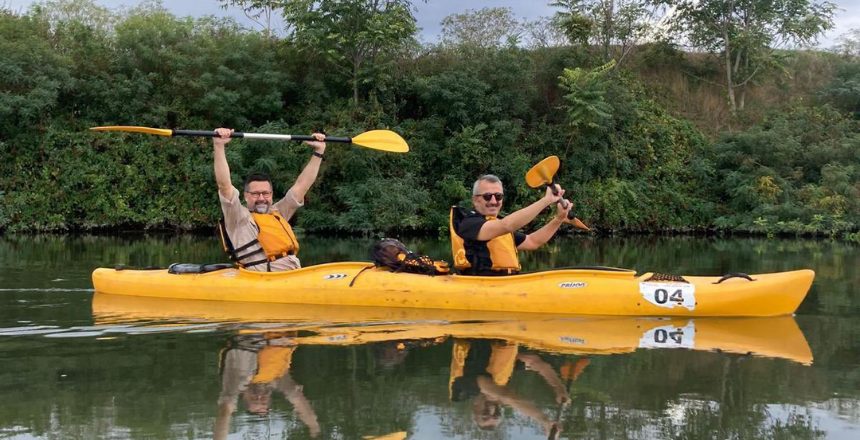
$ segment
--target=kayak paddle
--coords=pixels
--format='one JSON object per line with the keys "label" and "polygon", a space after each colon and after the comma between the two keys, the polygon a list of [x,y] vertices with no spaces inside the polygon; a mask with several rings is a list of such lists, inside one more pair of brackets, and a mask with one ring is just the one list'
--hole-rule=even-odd
{"label": "kayak paddle", "polygon": [[[409,147],[405,140],[395,132],[387,130],[372,130],[353,137],[326,137],[325,142],[347,143],[367,148],[390,152],[405,153],[409,151]],[[214,131],[184,130],[161,129],[157,128],[131,126],[106,126],[89,128],[93,131],[118,131],[144,133],[162,136],[218,137],[218,134]],[[294,135],[254,133],[233,132],[230,137],[235,138],[294,141],[315,141],[314,137],[307,135]]]}
{"label": "kayak paddle", "polygon": [[[543,185],[549,185],[554,195],[558,195],[558,190],[555,184],[554,177],[560,165],[560,162],[557,156],[551,156],[546,158],[531,168],[526,175],[526,181],[529,186],[533,188],[537,188]],[[588,227],[570,211],[566,222],[571,224],[576,227],[583,230],[590,231]],[[565,199],[560,200],[563,208],[566,208],[569,202]]]}
{"label": "kayak paddle", "polygon": [[571,399],[570,395],[571,383],[576,380],[590,362],[588,358],[580,358],[574,365],[569,359],[565,364],[561,366],[560,371],[561,378],[565,380],[565,389],[567,392],[568,399],[560,404],[556,417],[556,421],[552,426],[547,440],[553,440],[557,439],[560,432],[561,424],[561,417],[564,410],[567,406],[571,404]]}

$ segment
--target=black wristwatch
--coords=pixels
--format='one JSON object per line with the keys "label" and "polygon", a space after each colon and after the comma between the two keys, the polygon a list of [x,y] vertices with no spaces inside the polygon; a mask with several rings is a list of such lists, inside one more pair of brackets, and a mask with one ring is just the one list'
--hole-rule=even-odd
{"label": "black wristwatch", "polygon": [[319,157],[322,161],[324,158],[324,154],[322,153],[316,152],[318,151],[313,151],[313,156]]}

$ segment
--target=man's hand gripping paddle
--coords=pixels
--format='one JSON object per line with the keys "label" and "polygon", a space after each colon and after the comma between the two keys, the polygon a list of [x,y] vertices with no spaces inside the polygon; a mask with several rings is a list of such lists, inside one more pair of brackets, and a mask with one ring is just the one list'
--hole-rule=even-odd
{"label": "man's hand gripping paddle", "polygon": [[[540,162],[531,168],[526,175],[526,181],[529,186],[533,188],[537,188],[545,185],[549,185],[554,195],[558,195],[558,188],[555,183],[554,178],[560,165],[560,162],[557,156],[550,156]],[[570,211],[568,217],[565,221],[577,228],[590,231],[588,227]],[[560,202],[565,209],[569,203],[566,199],[562,199]]]}

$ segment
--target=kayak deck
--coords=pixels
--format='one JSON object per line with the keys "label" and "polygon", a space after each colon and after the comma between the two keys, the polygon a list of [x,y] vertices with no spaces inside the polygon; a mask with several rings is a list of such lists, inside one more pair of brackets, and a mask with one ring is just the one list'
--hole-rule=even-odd
{"label": "kayak deck", "polygon": [[96,269],[92,275],[95,291],[106,294],[219,301],[359,306],[592,315],[657,316],[779,316],[793,313],[805,297],[813,281],[814,272],[810,270],[751,275],[749,279],[734,277],[718,283],[719,277],[684,277],[682,281],[656,281],[649,272],[639,276],[632,270],[601,268],[551,270],[503,277],[485,277],[452,275],[434,276],[392,272],[363,261],[315,265],[292,271],[275,273],[255,272],[242,269],[227,269],[201,274],[171,274],[166,270],[136,270]]}

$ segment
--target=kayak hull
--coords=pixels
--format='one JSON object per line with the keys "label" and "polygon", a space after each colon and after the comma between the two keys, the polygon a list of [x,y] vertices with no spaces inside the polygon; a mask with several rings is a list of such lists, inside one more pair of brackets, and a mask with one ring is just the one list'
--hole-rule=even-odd
{"label": "kayak hull", "polygon": [[286,272],[268,273],[229,269],[200,274],[171,274],[164,270],[120,270],[100,268],[92,272],[95,291],[106,294],[197,300],[383,307],[590,315],[644,316],[778,316],[793,314],[807,294],[814,278],[814,271],[806,270],[769,274],[751,275],[752,281],[739,277],[731,278],[717,284],[718,277],[684,277],[686,282],[654,282],[650,272],[639,276],[630,270],[563,269],[503,277],[431,276],[391,272],[362,262],[343,262],[317,265]]}
{"label": "kayak hull", "polygon": [[186,325],[196,328],[205,323],[238,330],[240,334],[271,333],[287,333],[293,345],[336,345],[341,346],[412,341],[443,341],[448,338],[500,340],[538,350],[562,354],[607,355],[633,352],[642,349],[679,349],[709,352],[716,351],[788,359],[808,366],[814,360],[805,337],[792,317],[746,318],[679,318],[580,316],[561,316],[550,314],[402,308],[388,308],[203,301],[122,296],[95,293],[92,303],[94,324],[105,327],[127,327],[132,334],[140,327],[154,327],[162,331],[183,331]]}

